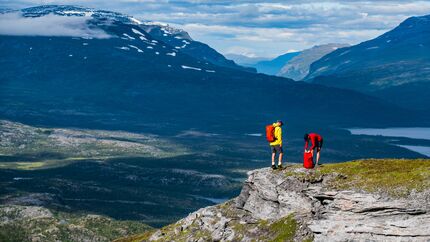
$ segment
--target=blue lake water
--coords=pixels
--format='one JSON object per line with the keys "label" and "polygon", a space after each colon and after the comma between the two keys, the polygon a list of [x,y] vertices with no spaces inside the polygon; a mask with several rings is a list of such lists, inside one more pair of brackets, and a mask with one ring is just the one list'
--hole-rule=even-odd
{"label": "blue lake water", "polygon": [[419,127],[416,127],[412,128],[390,128],[380,129],[362,128],[358,128],[348,129],[352,134],[357,135],[379,135],[387,137],[402,137],[416,139],[423,139],[430,140],[430,128]]}
{"label": "blue lake water", "polygon": [[[430,140],[430,128],[424,127],[414,127],[410,128],[386,128],[382,129],[362,128],[357,128],[347,129],[354,135],[370,135],[374,136],[395,137],[400,137],[413,139],[417,139]],[[400,145],[399,146],[430,157],[430,147],[426,146],[401,145]]]}

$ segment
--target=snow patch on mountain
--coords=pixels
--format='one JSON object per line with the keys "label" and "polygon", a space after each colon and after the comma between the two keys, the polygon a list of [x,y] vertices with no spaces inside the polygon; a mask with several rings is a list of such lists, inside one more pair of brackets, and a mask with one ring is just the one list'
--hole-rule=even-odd
{"label": "snow patch on mountain", "polygon": [[182,65],[180,66],[184,69],[188,69],[200,71],[203,69],[199,68],[193,67],[190,66]]}
{"label": "snow patch on mountain", "polygon": [[127,50],[127,51],[131,49],[128,47],[123,46],[121,47],[115,47],[122,50]]}
{"label": "snow patch on mountain", "polygon": [[137,34],[144,37],[146,36],[138,30],[134,28],[130,29],[134,32],[133,33]]}
{"label": "snow patch on mountain", "polygon": [[143,50],[142,50],[137,47],[133,45],[127,45],[130,47],[136,49],[139,53],[143,53]]}
{"label": "snow patch on mountain", "polygon": [[135,38],[125,33],[123,33],[124,36],[131,40],[135,40]]}

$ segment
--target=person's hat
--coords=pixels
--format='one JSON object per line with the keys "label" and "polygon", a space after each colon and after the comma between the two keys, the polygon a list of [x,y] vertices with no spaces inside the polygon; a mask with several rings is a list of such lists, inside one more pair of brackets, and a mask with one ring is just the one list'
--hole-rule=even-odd
{"label": "person's hat", "polygon": [[277,120],[277,123],[281,123],[282,126],[283,124],[283,122],[281,120]]}

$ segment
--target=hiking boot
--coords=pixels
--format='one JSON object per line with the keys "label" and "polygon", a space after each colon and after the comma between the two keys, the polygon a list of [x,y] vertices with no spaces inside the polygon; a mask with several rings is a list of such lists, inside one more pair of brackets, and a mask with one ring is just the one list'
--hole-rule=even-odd
{"label": "hiking boot", "polygon": [[278,168],[274,165],[273,165],[270,167],[274,170],[276,170]]}
{"label": "hiking boot", "polygon": [[281,163],[279,166],[278,164],[278,169],[283,169],[283,167]]}

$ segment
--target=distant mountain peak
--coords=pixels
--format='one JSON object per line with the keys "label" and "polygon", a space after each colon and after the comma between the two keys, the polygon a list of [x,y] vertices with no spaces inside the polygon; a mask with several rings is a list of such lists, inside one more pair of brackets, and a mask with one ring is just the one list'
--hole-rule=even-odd
{"label": "distant mountain peak", "polygon": [[[251,72],[255,72],[255,69],[240,66],[228,59],[206,44],[193,40],[187,32],[179,28],[172,27],[169,24],[151,21],[137,19],[129,15],[116,12],[71,5],[43,5],[13,11],[5,10],[0,13],[19,12],[23,17],[32,18],[43,17],[49,15],[53,15],[71,17],[75,16],[80,17],[86,17],[76,24],[71,20],[72,24],[66,24],[63,29],[67,29],[67,31],[58,31],[53,34],[51,30],[42,34],[36,31],[32,33],[22,33],[16,34],[14,30],[10,30],[11,35],[62,36],[80,37],[87,38],[108,38],[112,36],[118,37],[125,40],[138,40],[147,41],[149,45],[154,45],[157,41],[164,44],[163,49],[168,49],[173,48],[168,55],[174,56],[173,52],[182,52],[200,61],[204,64],[211,63],[219,66]],[[120,50],[126,50],[131,47],[123,46]],[[142,54],[143,50],[138,48],[137,51]],[[135,31],[141,31],[146,33],[138,33]],[[154,49],[148,45],[147,49]],[[162,52],[154,51],[158,55]],[[70,28],[79,28],[75,29],[70,31]],[[135,34],[139,36],[131,36]],[[51,26],[56,24],[51,23]]]}
{"label": "distant mountain peak", "polygon": [[298,55],[293,58],[280,69],[278,75],[281,76],[293,79],[298,81],[303,79],[309,72],[309,69],[312,63],[316,61],[327,54],[332,52],[340,48],[344,47],[349,46],[348,44],[330,43],[328,44],[324,44],[313,46],[312,48],[304,50]]}
{"label": "distant mountain peak", "polygon": [[142,24],[147,32],[150,32],[155,29],[159,29],[162,33],[162,35],[166,37],[166,36],[171,35],[175,37],[192,41],[195,41],[190,37],[189,33],[181,29],[173,27],[170,25],[166,23],[149,21],[147,21],[142,23]]}
{"label": "distant mountain peak", "polygon": [[312,64],[309,74],[305,79],[311,82],[346,89],[350,89],[383,98],[401,106],[408,108],[412,107],[423,111],[428,109],[428,101],[430,70],[430,15],[408,18],[393,29],[375,38],[350,47],[334,51]]}

